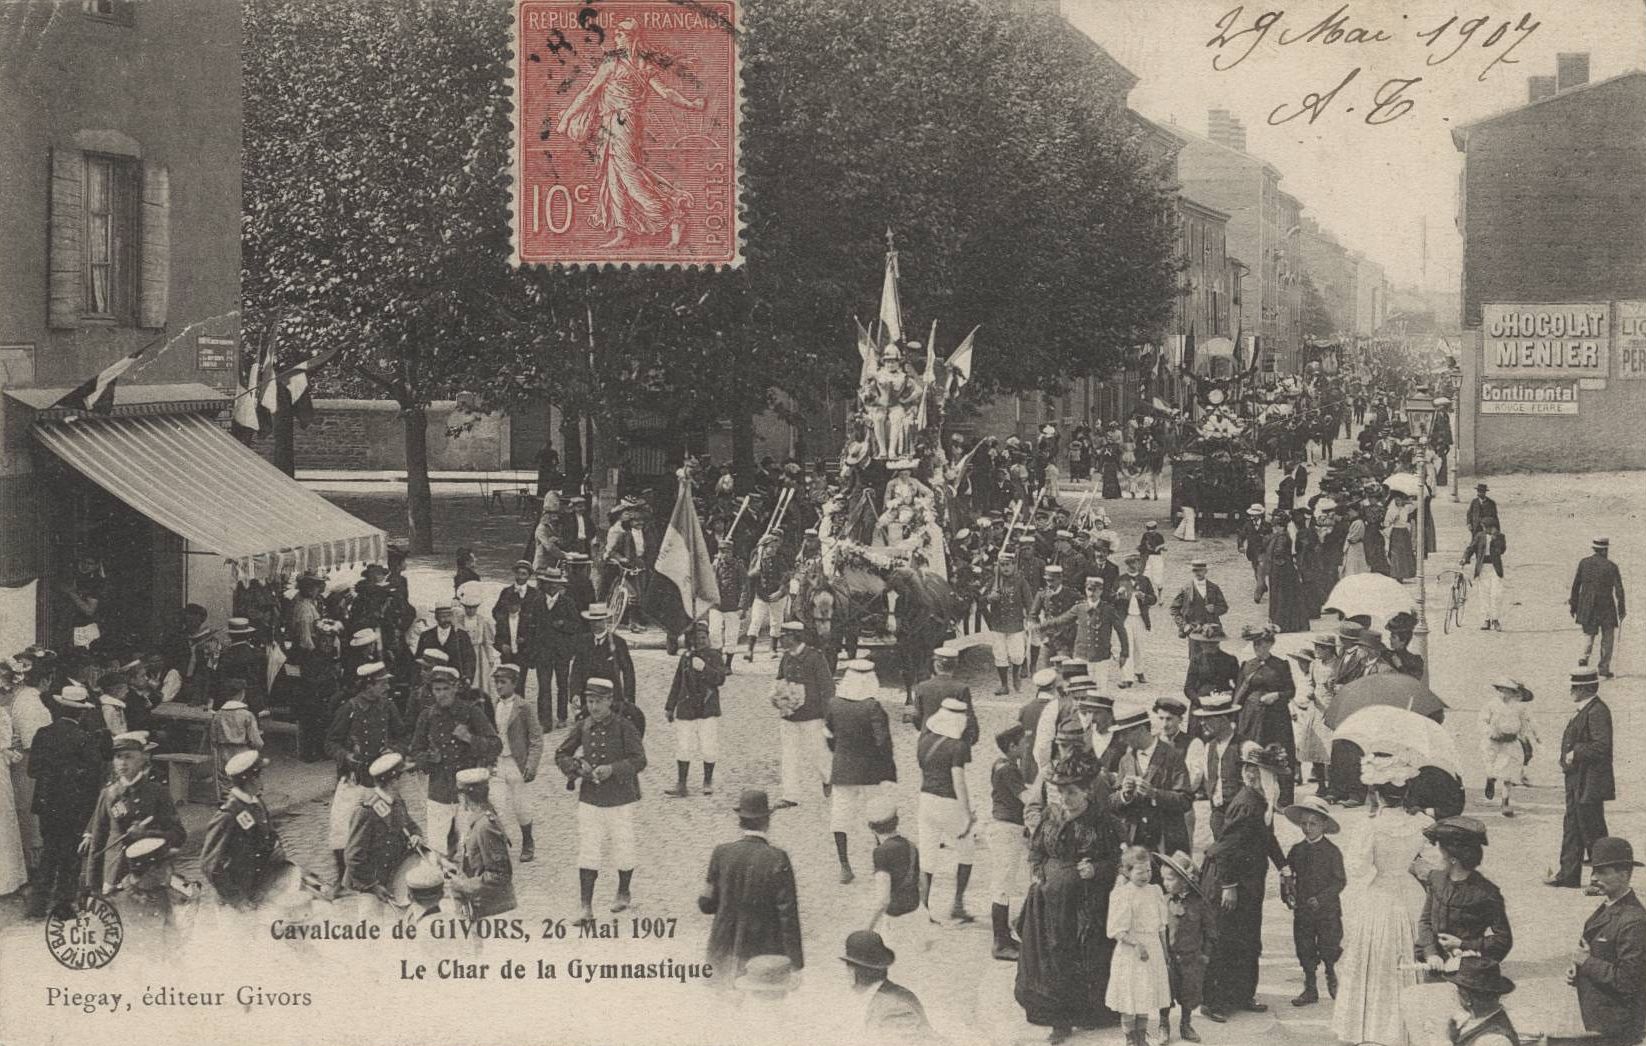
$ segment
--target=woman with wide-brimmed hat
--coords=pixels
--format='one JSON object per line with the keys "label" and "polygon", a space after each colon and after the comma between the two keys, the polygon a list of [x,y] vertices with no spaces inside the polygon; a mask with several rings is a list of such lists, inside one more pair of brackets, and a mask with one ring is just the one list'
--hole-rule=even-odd
{"label": "woman with wide-brimmed hat", "polygon": [[1024,903],[1019,928],[1021,942],[1015,996],[1030,1023],[1053,1028],[1048,1041],[1058,1044],[1069,1037],[1074,1027],[1091,1028],[1114,1023],[1117,1016],[1104,1005],[1114,942],[1105,935],[1109,900],[1116,876],[1123,829],[1117,819],[1106,812],[1107,784],[1095,757],[1087,751],[1079,751],[1056,762],[1046,776],[1046,788],[1058,790],[1062,802],[1049,804],[1029,844],[1033,880]]}
{"label": "woman with wide-brimmed hat", "polygon": [[1503,677],[1491,683],[1494,695],[1483,704],[1480,712],[1481,748],[1486,775],[1485,798],[1491,800],[1497,787],[1502,788],[1501,809],[1504,817],[1516,816],[1510,802],[1513,788],[1519,781],[1524,767],[1524,755],[1520,740],[1532,728],[1527,713],[1527,704],[1532,698],[1532,692],[1516,679]]}
{"label": "woman with wide-brimmed hat", "polygon": [[1242,789],[1225,807],[1222,831],[1206,851],[1200,890],[1216,908],[1217,939],[1205,982],[1203,1014],[1213,1021],[1222,1022],[1234,1011],[1264,1012],[1268,1007],[1256,999],[1267,866],[1271,860],[1277,869],[1285,869],[1285,860],[1274,837],[1272,823],[1281,780],[1291,774],[1288,755],[1278,743],[1262,747],[1247,741],[1242,747],[1240,759]]}

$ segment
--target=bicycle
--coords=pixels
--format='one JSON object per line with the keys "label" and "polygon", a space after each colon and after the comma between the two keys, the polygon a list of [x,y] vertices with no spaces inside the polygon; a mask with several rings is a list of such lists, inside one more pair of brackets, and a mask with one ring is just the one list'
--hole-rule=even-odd
{"label": "bicycle", "polygon": [[1448,569],[1441,572],[1439,576],[1442,580],[1449,574],[1453,576],[1450,586],[1449,603],[1443,621],[1443,631],[1448,634],[1456,627],[1462,627],[1463,614],[1468,598],[1470,583],[1464,571]]}

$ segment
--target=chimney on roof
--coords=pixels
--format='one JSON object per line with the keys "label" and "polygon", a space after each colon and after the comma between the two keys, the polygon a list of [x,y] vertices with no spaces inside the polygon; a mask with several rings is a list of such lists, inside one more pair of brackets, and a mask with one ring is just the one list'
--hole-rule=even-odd
{"label": "chimney on roof", "polygon": [[1242,121],[1224,109],[1213,109],[1208,111],[1208,138],[1217,144],[1243,152],[1246,147],[1246,132]]}
{"label": "chimney on roof", "polygon": [[1589,53],[1557,53],[1557,91],[1563,91],[1586,84],[1589,78]]}
{"label": "chimney on roof", "polygon": [[1534,103],[1553,96],[1557,93],[1557,78],[1553,76],[1530,76],[1528,80],[1528,103]]}

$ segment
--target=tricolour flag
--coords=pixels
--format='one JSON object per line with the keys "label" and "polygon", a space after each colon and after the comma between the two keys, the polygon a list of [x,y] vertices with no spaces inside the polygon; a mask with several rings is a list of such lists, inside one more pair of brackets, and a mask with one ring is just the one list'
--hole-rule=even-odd
{"label": "tricolour flag", "polygon": [[956,350],[947,358],[946,365],[948,377],[947,395],[952,396],[958,393],[971,378],[973,362],[974,339],[979,327],[974,327]]}
{"label": "tricolour flag", "polygon": [[262,429],[263,419],[260,406],[265,388],[269,385],[272,374],[271,351],[271,339],[265,339],[257,354],[249,365],[244,386],[236,396],[232,412],[231,430],[235,436],[247,442]]}
{"label": "tricolour flag", "polygon": [[682,633],[688,625],[718,605],[720,597],[713,564],[691,493],[690,481],[682,477],[668,528],[660,544],[654,569],[660,579],[668,583],[651,585],[654,595],[647,608],[674,634]]}
{"label": "tricolour flag", "polygon": [[106,415],[112,413],[117,379],[133,366],[154,342],[150,342],[114,362],[66,394],[52,406],[56,409],[75,409]]}
{"label": "tricolour flag", "polygon": [[342,349],[340,345],[275,374],[269,388],[263,394],[263,407],[272,414],[279,410],[279,388],[283,386],[289,394],[291,407],[296,419],[301,426],[306,427],[312,419],[314,411],[311,390],[311,377],[334,358]]}
{"label": "tricolour flag", "polygon": [[878,367],[878,351],[871,335],[854,316],[854,324],[856,329],[858,350],[860,354],[861,362],[859,386],[865,385],[872,380]]}
{"label": "tricolour flag", "polygon": [[882,296],[879,315],[881,344],[887,344],[899,341],[903,336],[902,314],[898,294],[898,277],[897,254],[895,250],[889,250],[886,257]]}

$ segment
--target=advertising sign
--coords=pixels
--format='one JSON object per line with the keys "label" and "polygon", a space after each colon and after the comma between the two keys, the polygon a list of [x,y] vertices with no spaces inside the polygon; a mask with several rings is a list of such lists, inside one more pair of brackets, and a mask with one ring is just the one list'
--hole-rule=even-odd
{"label": "advertising sign", "polygon": [[1616,303],[1616,348],[1617,362],[1616,377],[1623,379],[1646,379],[1646,301],[1621,301]]}
{"label": "advertising sign", "polygon": [[1482,327],[1484,342],[1483,374],[1488,378],[1556,378],[1605,377],[1609,374],[1610,308],[1606,303],[1537,304],[1486,303],[1482,307]]}
{"label": "advertising sign", "polygon": [[1534,415],[1578,415],[1578,381],[1555,382],[1545,381],[1506,381],[1482,380],[1480,388],[1479,413],[1485,415],[1497,414]]}

